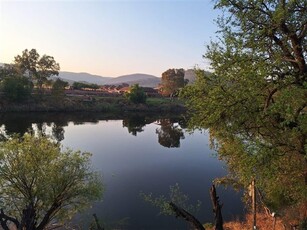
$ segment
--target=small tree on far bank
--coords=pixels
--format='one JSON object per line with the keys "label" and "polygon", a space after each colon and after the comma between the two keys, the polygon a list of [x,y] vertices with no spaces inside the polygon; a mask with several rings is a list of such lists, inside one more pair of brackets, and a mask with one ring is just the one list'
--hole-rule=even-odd
{"label": "small tree on far bank", "polygon": [[7,141],[0,144],[0,181],[1,185],[0,194],[0,202],[1,206],[0,219],[0,224],[3,229],[10,229],[9,226],[15,225],[16,229],[33,230],[41,230],[46,229],[52,225],[53,227],[73,216],[73,215],[89,206],[91,202],[100,198],[103,190],[101,181],[96,173],[91,170],[90,165],[90,154],[77,151],[68,150],[62,151],[60,145],[51,141],[46,137],[25,134],[23,137],[14,137]]}
{"label": "small tree on far bank", "polygon": [[22,76],[14,75],[15,76],[10,76],[5,78],[1,83],[1,88],[3,92],[6,99],[12,102],[22,102],[28,99],[31,95],[33,85],[28,79],[28,78]]}
{"label": "small tree on far bank", "polygon": [[133,103],[138,104],[146,103],[147,97],[147,96],[143,89],[137,84],[136,84],[131,87],[130,92],[126,93],[125,96],[127,99]]}
{"label": "small tree on far bank", "polygon": [[53,98],[57,100],[58,99],[60,99],[64,97],[65,95],[65,87],[69,86],[68,85],[68,82],[62,80],[58,78],[53,82],[52,87],[51,93]]}
{"label": "small tree on far bank", "polygon": [[4,80],[4,79],[9,77],[13,77],[17,75],[19,75],[18,71],[14,65],[12,64],[3,64],[3,66],[0,66],[0,82]]}

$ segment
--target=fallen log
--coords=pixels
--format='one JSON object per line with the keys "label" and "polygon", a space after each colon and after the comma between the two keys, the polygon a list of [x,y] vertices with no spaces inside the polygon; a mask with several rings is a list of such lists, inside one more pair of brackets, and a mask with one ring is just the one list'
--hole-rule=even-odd
{"label": "fallen log", "polygon": [[176,215],[176,218],[179,217],[183,218],[185,220],[191,224],[192,224],[195,229],[200,230],[205,230],[205,229],[201,223],[191,214],[182,208],[178,207],[177,205],[172,202],[169,203],[169,204],[171,208]]}

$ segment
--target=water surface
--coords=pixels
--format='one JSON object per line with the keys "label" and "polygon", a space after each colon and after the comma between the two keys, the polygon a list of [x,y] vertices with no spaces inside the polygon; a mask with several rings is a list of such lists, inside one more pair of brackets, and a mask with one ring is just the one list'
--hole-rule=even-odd
{"label": "water surface", "polygon": [[[93,204],[93,208],[75,218],[81,226],[85,226],[92,221],[92,213],[96,214],[105,227],[112,229],[116,228],[123,229],[189,229],[187,223],[172,216],[165,216],[159,215],[159,210],[142,200],[139,195],[141,191],[145,193],[152,193],[157,196],[162,195],[168,196],[170,186],[178,183],[182,191],[190,197],[191,203],[195,203],[198,199],[203,203],[200,210],[196,215],[202,223],[213,222],[212,208],[209,194],[209,190],[213,180],[226,174],[225,165],[217,159],[216,154],[209,148],[207,131],[186,132],[184,120],[177,118],[134,115],[113,118],[111,117],[88,115],[69,116],[61,114],[50,114],[37,117],[32,115],[6,116],[1,117],[2,130],[7,133],[19,132],[23,133],[30,129],[50,135],[64,146],[92,153],[92,167],[101,173],[106,189],[103,197],[103,201]],[[243,209],[239,195],[231,191],[218,187],[218,194],[224,206],[222,210],[225,219],[232,219],[242,214]]]}

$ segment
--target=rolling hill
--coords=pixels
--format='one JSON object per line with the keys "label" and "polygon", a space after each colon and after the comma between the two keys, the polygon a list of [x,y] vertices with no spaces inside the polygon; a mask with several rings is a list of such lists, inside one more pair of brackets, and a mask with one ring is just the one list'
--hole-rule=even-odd
{"label": "rolling hill", "polygon": [[57,77],[67,81],[70,83],[71,82],[86,82],[101,85],[105,84],[106,81],[112,78],[107,77],[103,77],[98,75],[94,75],[87,73],[77,73],[64,71],[60,71],[58,76]]}
{"label": "rolling hill", "polygon": [[144,74],[136,73],[138,74],[133,74],[120,76],[115,78],[108,79],[106,84],[112,85],[123,84],[121,83],[126,83],[130,85],[139,84],[140,86],[147,87],[155,87],[160,83],[161,79],[152,75]]}
{"label": "rolling hill", "polygon": [[111,77],[103,77],[98,75],[94,75],[86,73],[77,73],[62,71],[60,71],[59,76],[52,78],[59,78],[63,80],[67,81],[71,84],[75,81],[80,82],[84,82],[101,85],[119,85],[123,83],[126,83],[130,85],[137,84],[144,87],[155,87],[160,83],[161,79],[152,75],[136,73],[138,74],[135,74],[125,75],[113,78]]}

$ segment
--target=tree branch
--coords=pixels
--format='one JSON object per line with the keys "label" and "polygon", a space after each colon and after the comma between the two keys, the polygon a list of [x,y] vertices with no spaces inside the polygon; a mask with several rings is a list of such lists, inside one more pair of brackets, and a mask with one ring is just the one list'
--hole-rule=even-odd
{"label": "tree branch", "polygon": [[18,220],[15,218],[9,216],[4,213],[3,209],[0,210],[0,215],[1,225],[5,230],[9,230],[8,226],[7,226],[6,222],[9,221],[13,222],[16,226],[18,228],[20,224]]}
{"label": "tree branch", "polygon": [[52,215],[54,215],[54,214],[61,205],[56,202],[54,202],[52,206],[50,208],[45,215],[43,219],[40,223],[37,228],[37,230],[43,230],[46,226],[50,220]]}
{"label": "tree branch", "polygon": [[274,88],[269,94],[266,100],[264,109],[267,109],[269,107],[270,103],[272,100],[273,95],[279,90],[276,88]]}
{"label": "tree branch", "polygon": [[178,207],[177,205],[172,202],[169,203],[169,204],[171,208],[176,215],[176,217],[180,217],[187,221],[193,225],[195,229],[200,230],[205,230],[205,229],[201,223],[191,214],[182,208]]}

